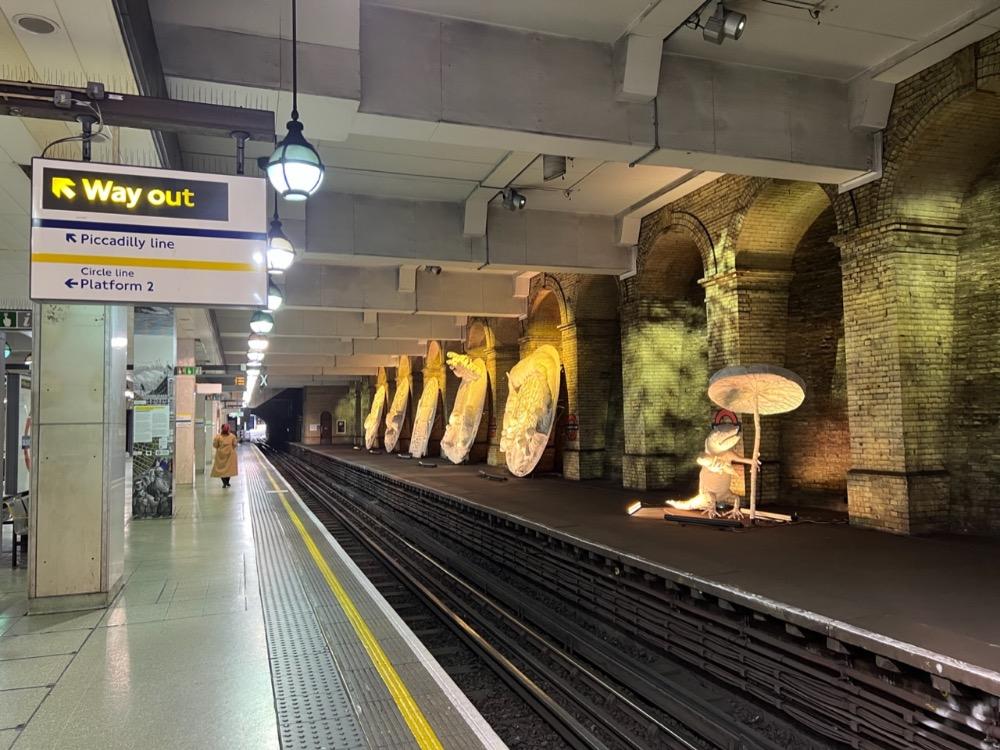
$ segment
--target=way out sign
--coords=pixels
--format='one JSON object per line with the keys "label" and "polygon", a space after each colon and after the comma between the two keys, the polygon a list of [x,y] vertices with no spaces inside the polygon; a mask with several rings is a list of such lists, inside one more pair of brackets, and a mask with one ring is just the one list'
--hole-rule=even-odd
{"label": "way out sign", "polygon": [[33,300],[101,303],[261,307],[267,302],[265,183],[264,179],[35,158],[32,163],[32,211],[30,295]]}

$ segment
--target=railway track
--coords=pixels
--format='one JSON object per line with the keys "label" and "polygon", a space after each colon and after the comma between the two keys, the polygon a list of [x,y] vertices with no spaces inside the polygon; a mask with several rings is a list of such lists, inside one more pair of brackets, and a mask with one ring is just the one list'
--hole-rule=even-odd
{"label": "railway track", "polygon": [[[606,634],[585,616],[553,598],[530,577],[516,576],[444,538],[435,538],[405,516],[332,481],[328,473],[299,458],[265,449],[269,458],[298,490],[307,504],[386,597],[408,623],[422,636],[421,623],[408,620],[415,608],[408,596],[415,597],[492,670],[563,744],[520,743],[524,747],[663,748],[757,748],[764,750],[832,747],[750,700],[740,697],[684,667],[606,639]],[[517,725],[527,725],[523,716],[511,724],[507,708],[473,691],[468,694],[509,745],[519,747]],[[455,682],[471,672],[468,664],[462,663]],[[447,671],[450,651],[440,660]],[[400,584],[406,587],[407,597],[398,592]]]}
{"label": "railway track", "polygon": [[[732,724],[748,726],[781,746],[851,747],[860,750],[990,750],[1000,747],[1000,701],[997,697],[838,641],[823,633],[813,632],[627,564],[434,491],[411,485],[367,468],[308,451],[302,455],[353,504],[366,507],[403,536],[427,550],[438,549],[439,561],[463,570],[499,600],[520,611],[540,629],[574,653],[605,662],[623,686],[658,703],[657,685],[672,694],[685,694],[684,680],[694,673],[729,691],[733,699],[719,698]],[[499,582],[515,581],[513,597]]]}

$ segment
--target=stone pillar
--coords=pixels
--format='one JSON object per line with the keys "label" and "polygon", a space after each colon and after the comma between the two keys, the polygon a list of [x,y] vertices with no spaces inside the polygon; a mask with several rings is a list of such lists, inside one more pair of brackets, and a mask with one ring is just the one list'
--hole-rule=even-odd
{"label": "stone pillar", "polygon": [[947,458],[957,240],[962,227],[889,221],[833,238],[841,248],[851,461],[848,477],[848,501],[851,523],[899,533],[922,533],[947,529],[950,483],[946,465]]}
{"label": "stone pillar", "polygon": [[691,480],[697,473],[696,457],[702,449],[710,421],[711,407],[706,391],[709,373],[706,363],[705,311],[685,300],[665,301],[631,299],[623,302],[621,310],[621,365],[622,373],[625,453],[623,457],[623,485],[629,488],[647,490],[667,487]]}
{"label": "stone pillar", "polygon": [[612,396],[610,391],[614,369],[621,367],[619,342],[620,328],[618,320],[579,319],[560,327],[562,338],[562,355],[568,393],[569,414],[567,420],[567,440],[564,450],[564,476],[569,479],[587,479],[600,478],[604,475],[608,414]]}
{"label": "stone pillar", "polygon": [[507,374],[520,360],[520,345],[515,344],[498,344],[484,352],[483,356],[491,382],[493,399],[492,408],[493,422],[490,426],[487,464],[498,467],[506,466],[505,457],[499,446],[502,429],[503,417],[509,392]]}
{"label": "stone pillar", "polygon": [[133,378],[135,398],[133,412],[133,479],[132,496],[133,516],[138,518],[171,516],[173,507],[174,444],[173,416],[174,412],[174,371],[176,359],[175,320],[171,309],[144,306],[134,311],[134,331]]}
{"label": "stone pillar", "polygon": [[124,566],[124,504],[126,495],[125,402],[127,343],[127,308],[116,306],[65,305],[47,304],[34,307],[33,349],[31,502],[29,508],[29,610],[33,613],[93,608],[107,605],[120,588]]}
{"label": "stone pillar", "polygon": [[[174,434],[175,456],[175,486],[193,486],[195,478],[195,452],[196,376],[192,374],[176,374],[174,378],[174,395],[175,417]],[[176,343],[176,367],[183,373],[179,368],[193,368],[195,364],[195,341],[190,338],[179,338]]]}
{"label": "stone pillar", "polygon": [[[741,364],[761,364],[784,365],[788,309],[788,292],[792,274],[790,270],[746,268],[733,271],[703,281],[708,311],[710,347],[710,368],[713,373],[722,367]],[[781,469],[781,427],[780,416],[762,417],[760,490],[759,500],[766,503],[779,500]],[[744,454],[750,455],[755,431],[751,415],[741,415],[744,432]],[[791,252],[774,251],[774,258],[791,259]]]}

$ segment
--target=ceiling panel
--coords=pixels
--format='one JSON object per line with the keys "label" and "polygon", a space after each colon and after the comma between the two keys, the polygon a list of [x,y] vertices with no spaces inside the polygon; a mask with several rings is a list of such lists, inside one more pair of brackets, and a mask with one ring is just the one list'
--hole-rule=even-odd
{"label": "ceiling panel", "polygon": [[727,7],[747,14],[747,27],[740,41],[726,40],[721,46],[704,41],[701,31],[681,28],[667,40],[664,51],[843,80],[849,79],[901,51],[917,40],[929,36],[942,26],[966,13],[984,5],[983,0],[877,0],[839,0],[828,2],[817,23],[805,11],[766,3],[756,0],[732,0]]}
{"label": "ceiling panel", "polygon": [[[565,36],[611,42],[623,33],[632,20],[652,4],[647,0],[575,0],[571,3],[564,0],[498,0],[471,2],[467,0],[378,0],[374,2],[363,0],[363,4],[380,5],[523,29],[527,29]],[[666,2],[677,2],[677,0],[662,0]]]}
{"label": "ceiling panel", "polygon": [[[201,0],[149,0],[150,12],[155,22],[194,25],[263,36],[276,37],[291,38],[290,3],[271,0],[212,0],[208,3]],[[322,44],[353,49],[358,49],[358,0],[298,0],[298,38],[305,43]]]}

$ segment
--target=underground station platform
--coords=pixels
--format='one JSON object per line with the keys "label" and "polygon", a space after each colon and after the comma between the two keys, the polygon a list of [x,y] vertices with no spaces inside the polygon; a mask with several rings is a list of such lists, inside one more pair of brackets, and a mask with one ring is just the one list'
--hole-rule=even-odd
{"label": "underground station platform", "polygon": [[[602,482],[565,481],[559,478],[518,479],[478,465],[453,465],[443,459],[406,460],[397,455],[341,447],[294,444],[289,453],[319,470],[343,497],[367,505],[418,546],[429,531],[450,547],[455,561],[467,553],[488,559],[489,564],[518,568],[541,587],[588,608],[620,636],[661,648],[674,659],[759,697],[829,737],[859,747],[991,747],[998,729],[988,721],[1000,690],[1000,649],[997,644],[1000,603],[986,593],[999,546],[992,540],[896,537],[837,523],[805,522],[733,530],[682,525],[628,515],[626,510],[637,494]],[[910,727],[896,736],[882,709]],[[952,733],[945,718],[966,727]],[[768,685],[768,675],[783,682]]]}
{"label": "underground station platform", "polygon": [[250,447],[242,452],[242,475],[226,490],[211,481],[178,498],[174,520],[131,526],[128,534],[125,584],[108,610],[25,616],[24,569],[0,569],[0,723],[0,746],[23,748],[81,747],[344,748],[502,748],[503,743],[437,662],[266,459]]}

